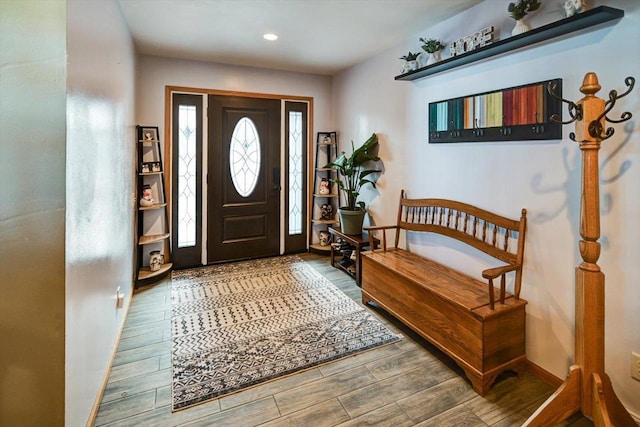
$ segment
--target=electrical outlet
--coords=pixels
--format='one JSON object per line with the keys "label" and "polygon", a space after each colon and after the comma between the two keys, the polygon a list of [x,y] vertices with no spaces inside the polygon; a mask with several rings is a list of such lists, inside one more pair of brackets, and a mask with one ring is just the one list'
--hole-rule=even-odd
{"label": "electrical outlet", "polygon": [[633,378],[640,381],[640,354],[633,352],[632,351],[631,360],[631,374],[632,378]]}
{"label": "electrical outlet", "polygon": [[123,307],[124,299],[124,293],[123,293],[120,291],[120,287],[118,287],[116,293],[116,306],[119,310],[120,309]]}

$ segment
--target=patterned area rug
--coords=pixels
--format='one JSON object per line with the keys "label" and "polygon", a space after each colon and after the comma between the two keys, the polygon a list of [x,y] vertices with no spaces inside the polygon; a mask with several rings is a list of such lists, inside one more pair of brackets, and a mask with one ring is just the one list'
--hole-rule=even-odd
{"label": "patterned area rug", "polygon": [[172,272],[172,321],[173,411],[184,408],[372,348],[397,341],[402,337],[394,334],[300,258],[293,256],[280,257]]}

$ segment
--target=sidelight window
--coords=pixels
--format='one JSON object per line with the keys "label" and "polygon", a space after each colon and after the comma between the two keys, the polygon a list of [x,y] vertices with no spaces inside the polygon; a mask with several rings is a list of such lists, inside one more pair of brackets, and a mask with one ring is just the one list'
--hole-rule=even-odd
{"label": "sidelight window", "polygon": [[303,203],[303,159],[302,155],[303,149],[303,128],[302,112],[296,111],[289,111],[289,160],[289,235],[301,234],[303,229],[302,205]]}
{"label": "sidelight window", "polygon": [[196,210],[196,117],[196,106],[192,105],[180,105],[178,115],[178,168],[177,172],[178,200],[177,206],[178,216],[178,248],[189,247],[196,245],[196,218],[198,214]]}

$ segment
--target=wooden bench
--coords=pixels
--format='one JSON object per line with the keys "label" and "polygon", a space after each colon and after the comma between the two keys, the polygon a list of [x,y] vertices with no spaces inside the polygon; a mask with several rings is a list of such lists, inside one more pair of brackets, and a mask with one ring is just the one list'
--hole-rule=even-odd
{"label": "wooden bench", "polygon": [[[382,245],[380,249],[362,253],[362,299],[365,304],[373,301],[451,357],[463,369],[477,394],[486,395],[499,373],[510,369],[517,370],[525,359],[525,300],[520,299],[526,220],[526,209],[519,220],[509,219],[461,202],[441,199],[408,199],[402,190],[396,225],[366,227],[371,238],[377,233]],[[398,247],[401,229],[407,232],[425,232],[438,233],[468,244],[502,262],[500,266],[482,271],[483,282],[430,259]],[[513,294],[506,291],[506,273],[514,273]],[[387,248],[386,230],[395,230],[395,246]],[[494,289],[494,280],[499,278],[499,287]]]}

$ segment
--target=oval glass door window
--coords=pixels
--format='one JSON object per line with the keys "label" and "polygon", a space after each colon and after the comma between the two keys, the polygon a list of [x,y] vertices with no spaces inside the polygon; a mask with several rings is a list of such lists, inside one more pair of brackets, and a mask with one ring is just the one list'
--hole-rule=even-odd
{"label": "oval glass door window", "polygon": [[230,171],[234,186],[237,192],[243,197],[247,197],[252,193],[256,186],[260,169],[261,151],[259,136],[255,125],[251,119],[244,117],[239,120],[234,129],[231,137],[229,154],[230,166]]}

